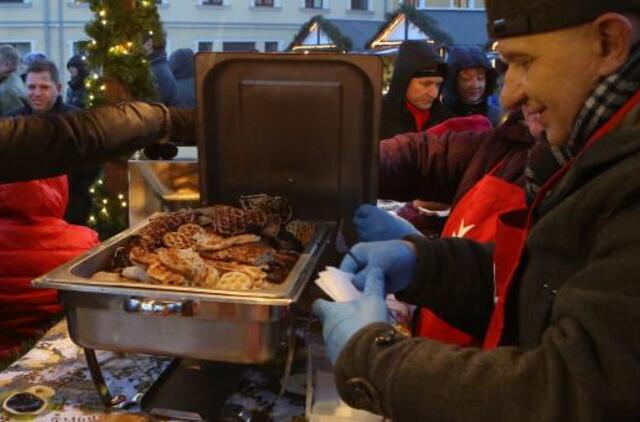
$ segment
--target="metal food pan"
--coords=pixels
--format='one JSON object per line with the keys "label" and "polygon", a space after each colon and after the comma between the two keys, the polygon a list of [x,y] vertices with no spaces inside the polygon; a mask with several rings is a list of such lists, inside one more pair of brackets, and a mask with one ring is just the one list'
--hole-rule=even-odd
{"label": "metal food pan", "polygon": [[59,289],[61,299],[65,305],[71,339],[79,346],[92,349],[165,355],[237,363],[259,363],[271,359],[281,347],[286,335],[292,305],[298,298],[313,272],[318,259],[330,237],[334,224],[317,222],[315,234],[283,283],[271,288],[245,291],[154,285],[130,282],[108,282],[89,279],[95,272],[106,269],[117,247],[123,245],[149,221],[123,232],[76,259],[33,281],[35,286]]}

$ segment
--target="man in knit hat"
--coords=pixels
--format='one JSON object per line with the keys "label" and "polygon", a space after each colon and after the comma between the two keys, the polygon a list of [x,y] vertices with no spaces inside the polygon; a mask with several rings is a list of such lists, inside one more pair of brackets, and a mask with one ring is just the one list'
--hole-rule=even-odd
{"label": "man in knit hat", "polygon": [[[637,420],[640,414],[640,236],[640,178],[636,177],[640,166],[640,2],[636,0],[487,0],[488,33],[499,42],[499,51],[509,65],[502,94],[502,105],[509,110],[522,105],[540,113],[549,147],[529,156],[527,175],[528,208],[501,216],[493,249],[465,239],[424,240],[415,237],[356,245],[342,263],[342,269],[355,274],[353,283],[365,292],[360,299],[345,303],[315,302],[314,311],[321,318],[328,355],[334,363],[337,389],[348,404],[402,421],[454,420],[468,421]],[[477,338],[479,347],[463,348],[429,340],[405,338],[389,324],[383,296],[393,292],[401,300],[430,308],[437,316]]]}

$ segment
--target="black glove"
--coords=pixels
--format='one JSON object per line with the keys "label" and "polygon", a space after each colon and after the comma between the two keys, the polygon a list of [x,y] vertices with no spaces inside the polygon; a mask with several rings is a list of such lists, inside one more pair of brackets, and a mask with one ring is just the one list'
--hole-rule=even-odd
{"label": "black glove", "polygon": [[144,149],[144,153],[149,159],[156,160],[169,160],[173,158],[177,155],[178,151],[178,147],[174,143],[170,142],[162,143],[157,142],[151,144]]}

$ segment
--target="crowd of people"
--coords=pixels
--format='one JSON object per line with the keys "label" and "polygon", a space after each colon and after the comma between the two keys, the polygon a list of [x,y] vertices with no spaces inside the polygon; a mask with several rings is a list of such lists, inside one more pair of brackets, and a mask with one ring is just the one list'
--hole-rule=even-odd
{"label": "crowd of people", "polygon": [[[0,361],[18,356],[60,316],[62,310],[55,291],[31,288],[30,281],[95,246],[98,242],[98,235],[87,226],[93,200],[89,190],[101,173],[100,159],[84,159],[72,164],[71,159],[92,156],[85,143],[93,138],[94,142],[103,143],[111,122],[102,120],[108,116],[135,123],[126,113],[127,109],[98,111],[102,124],[100,134],[91,133],[91,115],[72,116],[87,107],[87,92],[85,81],[89,74],[87,63],[81,55],[75,55],[66,63],[70,77],[64,98],[60,70],[41,52],[31,52],[21,57],[11,45],[1,45],[0,50],[0,115],[2,119],[0,136],[4,158],[10,165],[2,170],[0,189],[0,318]],[[164,104],[168,106],[195,106],[193,83],[193,52],[187,48],[177,52],[170,71],[166,57],[156,51],[149,52],[152,69],[163,65],[165,73],[153,73],[159,93],[162,86],[171,85],[176,96]],[[166,116],[155,117],[168,130],[171,123],[180,124],[180,118],[162,122],[169,115],[179,116],[179,111],[175,110]],[[114,158],[135,146],[123,143],[110,155]],[[42,149],[59,157],[58,163],[34,149]],[[163,157],[164,145],[159,144],[150,149]],[[27,168],[19,170],[15,167],[25,163],[35,167],[32,174]],[[154,112],[145,109],[143,121],[150,121]],[[186,136],[193,131],[193,121],[189,118]],[[134,140],[137,136],[120,133],[122,139]],[[175,86],[186,81],[178,92]],[[29,180],[40,174],[46,178]],[[154,55],[165,60],[151,60]],[[37,119],[15,119],[21,116]],[[138,112],[140,105],[130,109]],[[15,161],[20,157],[24,159],[19,164]],[[144,129],[153,134],[152,127]],[[137,147],[148,146],[146,142]]]}
{"label": "crowd of people", "polygon": [[[426,204],[450,209],[442,225],[433,225],[414,212],[408,220],[366,203],[356,210],[353,222],[361,241],[343,259],[340,269],[353,274],[353,284],[364,293],[355,301],[336,303],[318,299],[312,309],[322,322],[327,354],[334,365],[337,389],[347,404],[398,420],[637,420],[640,415],[640,293],[637,224],[640,220],[640,184],[634,174],[640,161],[640,3],[634,0],[587,1],[581,0],[487,0],[488,35],[495,40],[506,66],[500,93],[502,112],[492,101],[499,76],[479,47],[452,47],[445,61],[426,42],[406,41],[400,46],[389,90],[383,101],[379,163],[379,198],[403,201],[414,211]],[[171,107],[194,106],[192,50],[178,49],[168,59],[162,41],[148,37],[145,47],[162,104],[135,103],[98,107],[81,113],[62,102],[60,77],[54,64],[38,56],[22,70],[26,88],[18,71],[20,59],[11,47],[0,47],[0,111],[9,118],[0,119],[0,254],[11,264],[0,264],[0,354],[16,349],[24,336],[33,336],[59,308],[53,291],[31,292],[26,282],[51,264],[50,247],[66,252],[55,256],[63,261],[97,243],[93,231],[61,220],[67,193],[66,175],[82,169],[81,163],[96,164],[121,153],[179,138],[193,143],[194,110]],[[411,338],[390,324],[385,298],[388,294],[417,307]],[[76,57],[67,64],[72,75],[66,99],[81,107],[86,94],[80,81],[88,72]],[[22,268],[19,263],[36,259],[42,249],[43,265]],[[26,250],[13,250],[17,238],[28,238]],[[55,244],[64,232],[65,246]],[[27,299],[16,304],[17,291]],[[26,194],[35,199],[14,200]]]}

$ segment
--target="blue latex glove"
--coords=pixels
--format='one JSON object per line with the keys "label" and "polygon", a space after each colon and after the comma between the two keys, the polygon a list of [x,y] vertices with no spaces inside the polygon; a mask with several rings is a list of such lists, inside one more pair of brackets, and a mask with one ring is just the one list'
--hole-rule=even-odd
{"label": "blue latex glove", "polygon": [[360,329],[374,322],[388,322],[388,311],[385,300],[383,272],[379,269],[373,267],[368,273],[362,296],[354,301],[337,303],[319,299],[314,302],[313,307],[314,314],[319,317],[323,325],[323,335],[327,354],[334,365],[341,351],[351,337]]}
{"label": "blue latex glove", "polygon": [[363,290],[367,274],[373,268],[378,268],[382,270],[386,281],[385,288],[387,293],[395,293],[405,289],[414,277],[417,265],[417,256],[408,242],[399,240],[388,240],[379,242],[357,243],[343,259],[339,269],[343,271],[355,274],[352,282],[359,290]]}
{"label": "blue latex glove", "polygon": [[361,241],[379,241],[397,239],[402,239],[404,236],[412,234],[421,234],[413,225],[404,219],[393,215],[386,211],[369,204],[359,206],[354,215],[353,220],[354,226]]}

